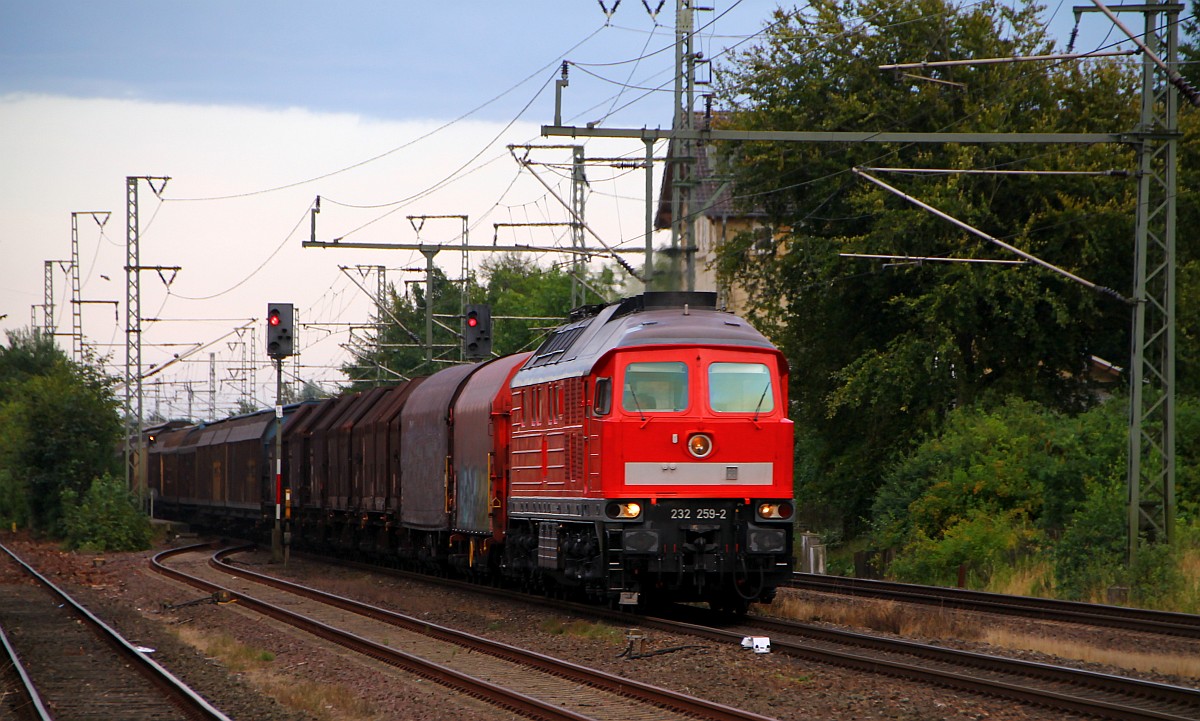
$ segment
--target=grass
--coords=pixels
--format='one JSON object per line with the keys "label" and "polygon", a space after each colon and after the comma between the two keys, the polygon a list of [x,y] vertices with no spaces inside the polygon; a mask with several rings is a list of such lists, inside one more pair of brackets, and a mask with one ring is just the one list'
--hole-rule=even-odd
{"label": "grass", "polygon": [[371,705],[357,696],[350,690],[345,687],[311,683],[297,684],[294,680],[281,677],[266,684],[264,689],[286,707],[307,712],[321,721],[373,719],[376,715]]}
{"label": "grass", "polygon": [[858,600],[848,603],[821,604],[781,593],[770,606],[760,607],[759,612],[800,621],[824,622],[907,636],[953,637],[968,640],[978,640],[983,636],[978,626],[952,611],[887,601]]}
{"label": "grass", "polygon": [[776,685],[784,687],[797,686],[805,686],[810,685],[813,679],[813,674],[792,675],[780,673],[774,673],[772,678]]}
{"label": "grass", "polygon": [[1200,658],[1113,649],[1075,641],[1042,637],[1018,632],[1005,627],[988,628],[967,614],[915,604],[860,599],[849,602],[838,601],[825,604],[794,597],[789,594],[780,594],[770,606],[760,607],[759,612],[799,621],[824,622],[911,637],[946,638],[984,642],[1002,648],[1040,652],[1064,659],[1074,659],[1149,672],[1155,672],[1191,678],[1200,678]]}
{"label": "grass", "polygon": [[1014,568],[1005,568],[997,571],[988,584],[986,590],[1000,594],[1042,597],[1052,597],[1054,568],[1052,561],[1044,560],[1028,560],[1021,562]]}
{"label": "grass", "polygon": [[606,624],[578,620],[564,621],[553,619],[544,619],[540,625],[540,630],[545,633],[553,635],[566,635],[581,638],[606,641],[622,644],[626,643],[624,630],[613,627]]}
{"label": "grass", "polygon": [[288,669],[275,667],[275,656],[271,651],[251,647],[226,634],[208,634],[186,627],[178,627],[175,632],[181,640],[199,649],[208,656],[215,659],[232,672],[242,674],[250,683],[288,708],[305,712],[320,721],[367,721],[377,716],[369,703],[359,698],[350,690],[341,686],[312,682],[298,683]]}
{"label": "grass", "polygon": [[269,651],[257,649],[243,644],[228,634],[205,635],[187,627],[178,629],[178,634],[181,640],[202,650],[207,656],[217,659],[232,672],[243,673],[262,668],[274,661],[274,654]]}
{"label": "grass", "polygon": [[1192,547],[1182,552],[1180,564],[1182,576],[1190,581],[1185,587],[1176,606],[1182,612],[1195,614],[1200,613],[1200,548]]}
{"label": "grass", "polygon": [[1037,637],[1002,628],[986,630],[984,641],[1003,648],[1021,649],[1049,654],[1062,658],[1068,658],[1148,672],[1154,672],[1189,678],[1200,678],[1200,658],[1177,655],[1165,655],[1097,647],[1093,645],[1066,640]]}

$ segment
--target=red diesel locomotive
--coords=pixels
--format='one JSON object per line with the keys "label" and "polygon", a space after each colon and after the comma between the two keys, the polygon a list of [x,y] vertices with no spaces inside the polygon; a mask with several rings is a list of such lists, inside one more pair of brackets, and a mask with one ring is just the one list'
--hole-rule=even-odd
{"label": "red diesel locomotive", "polygon": [[[578,591],[605,602],[630,604],[654,600],[706,601],[715,607],[743,612],[751,601],[768,602],[792,570],[792,423],[787,417],[787,367],[781,353],[743,320],[715,308],[715,293],[648,293],[607,305],[580,308],[535,351],[447,369],[394,386],[286,408],[283,424],[283,471],[293,543],[333,548],[552,591]],[[268,411],[204,425],[160,432],[149,448],[148,475],[161,513],[212,524],[274,523],[275,417]]]}

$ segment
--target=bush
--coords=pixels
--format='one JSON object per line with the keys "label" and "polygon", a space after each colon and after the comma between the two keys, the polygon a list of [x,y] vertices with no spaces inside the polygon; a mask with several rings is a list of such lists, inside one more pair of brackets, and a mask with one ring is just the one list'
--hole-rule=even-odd
{"label": "bush", "polygon": [[25,485],[15,478],[7,468],[0,468],[0,527],[7,527],[14,525],[23,527],[29,525],[29,514],[28,493]]}
{"label": "bush", "polygon": [[1010,564],[1036,541],[1038,536],[1021,512],[1013,511],[998,514],[976,510],[945,529],[940,539],[931,539],[918,531],[918,537],[906,546],[889,568],[889,575],[907,582],[951,586],[956,585],[959,566],[965,566],[969,573],[969,587],[984,587],[997,570]]}
{"label": "bush", "polygon": [[1182,596],[1187,584],[1180,567],[1180,554],[1174,546],[1159,544],[1143,544],[1139,549],[1132,567],[1128,569],[1128,585],[1130,589],[1130,599],[1133,605],[1146,608],[1168,608],[1173,610],[1178,599]]}
{"label": "bush", "polygon": [[62,491],[68,489],[83,495],[92,479],[120,467],[113,451],[122,432],[117,402],[113,393],[114,379],[104,374],[100,363],[89,357],[84,364],[72,362],[55,344],[52,336],[36,332],[8,332],[8,345],[0,344],[0,467],[8,471],[9,479],[0,479],[0,516],[55,536],[62,532]]}
{"label": "bush", "polygon": [[62,493],[62,505],[64,516],[65,541],[68,548],[94,552],[143,550],[151,547],[151,522],[138,508],[136,500],[121,481],[106,474],[93,482],[81,501],[71,489]]}
{"label": "bush", "polygon": [[1090,598],[1122,578],[1127,551],[1126,526],[1126,501],[1123,481],[1115,478],[1088,483],[1087,496],[1081,508],[1075,513],[1054,550],[1056,588],[1059,597],[1071,600],[1082,600]]}
{"label": "bush", "polygon": [[[950,413],[942,430],[915,448],[887,472],[875,501],[872,542],[878,547],[900,549],[890,574],[909,580],[939,583],[954,582],[959,564],[967,564],[975,583],[986,582],[995,570],[1018,561],[1025,554],[1048,545],[1085,502],[1088,484],[1120,472],[1125,446],[1121,406],[1110,403],[1071,417],[1029,401],[1010,399],[996,407],[962,407]],[[1108,527],[1109,534],[1123,526]]]}

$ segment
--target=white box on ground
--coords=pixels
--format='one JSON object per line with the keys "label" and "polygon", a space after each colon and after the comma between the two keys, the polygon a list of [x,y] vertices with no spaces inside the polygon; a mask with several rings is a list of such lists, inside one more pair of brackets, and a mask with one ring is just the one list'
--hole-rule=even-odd
{"label": "white box on ground", "polygon": [[770,653],[770,642],[769,637],[748,636],[743,638],[741,645],[744,648],[753,649],[755,653]]}

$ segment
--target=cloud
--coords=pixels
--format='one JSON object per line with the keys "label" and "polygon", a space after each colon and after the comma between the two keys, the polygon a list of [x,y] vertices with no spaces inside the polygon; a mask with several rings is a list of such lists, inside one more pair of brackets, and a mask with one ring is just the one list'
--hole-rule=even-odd
{"label": "cloud", "polygon": [[[317,239],[345,238],[367,242],[459,243],[459,225],[451,221],[428,221],[418,237],[407,215],[467,215],[473,226],[471,244],[489,242],[493,223],[562,221],[567,214],[536,180],[520,171],[503,146],[509,143],[544,142],[535,123],[456,122],[440,130],[441,121],[384,122],[352,114],[32,95],[0,96],[0,158],[0,212],[6,232],[0,237],[0,311],[5,329],[27,325],[30,305],[43,303],[43,261],[70,258],[71,212],[98,210],[113,212],[103,232],[87,217],[79,218],[82,298],[122,302],[119,314],[109,305],[83,305],[84,335],[123,364],[127,176],[171,176],[160,201],[145,182],[138,184],[141,266],[180,266],[178,273],[142,271],[141,306],[143,321],[143,364],[163,364],[190,344],[212,341],[246,320],[262,317],[267,302],[295,302],[303,322],[364,323],[370,315],[370,300],[337,267],[363,264],[387,266],[389,281],[400,284],[403,268],[423,264],[419,253],[301,248],[310,233],[309,209],[318,194],[324,199],[317,220]],[[589,168],[594,194],[589,198],[588,223],[610,242],[641,242],[644,180],[640,174]],[[338,331],[304,349],[305,376],[329,382],[341,376],[325,368],[339,365],[346,327],[329,325]],[[219,345],[224,405],[239,378],[228,378],[242,356],[236,337]],[[55,312],[60,332],[70,333],[69,281],[55,270]],[[163,379],[207,385],[207,355],[198,363],[178,363]],[[589,144],[589,155],[642,154],[641,142]],[[507,239],[551,246],[557,231],[540,228]],[[542,176],[568,198],[568,171],[543,168]],[[438,260],[453,278],[460,274],[460,255],[440,252]],[[241,338],[263,367],[259,328]],[[567,163],[568,151],[538,151],[541,159]],[[427,195],[421,194],[466,166],[458,179]],[[256,396],[262,397],[270,375],[264,371]],[[407,205],[386,205],[408,197]]]}

